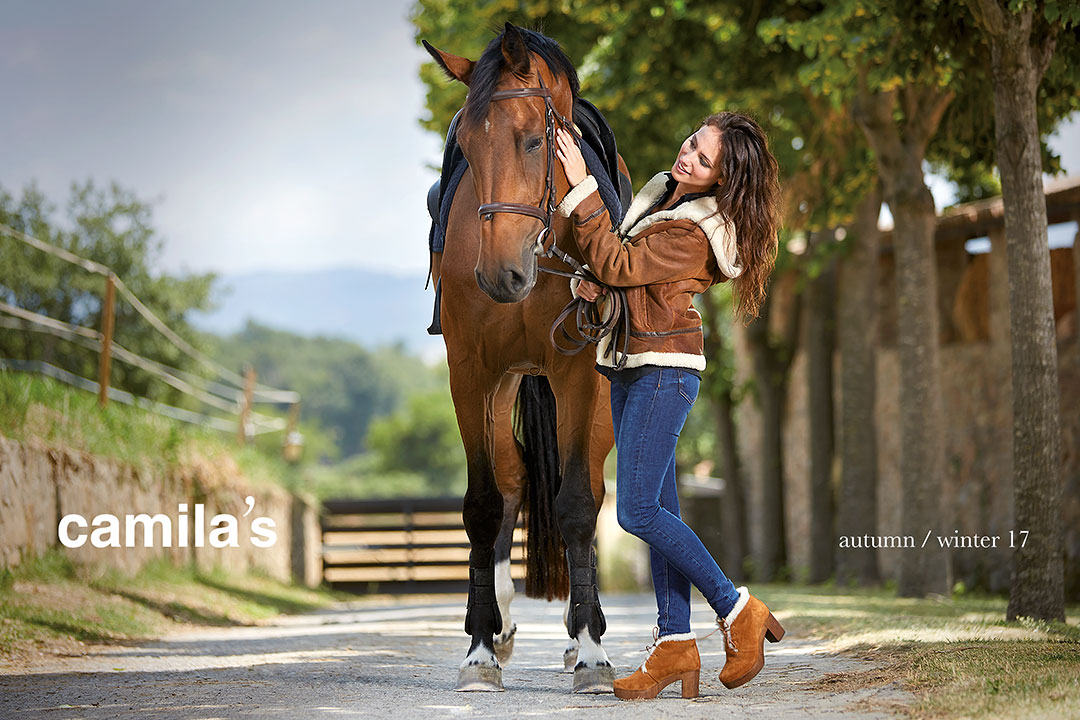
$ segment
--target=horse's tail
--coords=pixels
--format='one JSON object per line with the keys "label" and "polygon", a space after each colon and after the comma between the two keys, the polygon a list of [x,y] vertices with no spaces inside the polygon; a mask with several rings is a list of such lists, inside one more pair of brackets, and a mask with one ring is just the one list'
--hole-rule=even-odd
{"label": "horse's tail", "polygon": [[557,524],[555,500],[561,485],[561,475],[557,436],[555,397],[545,376],[525,375],[520,384],[515,412],[515,422],[518,437],[523,446],[523,456],[527,477],[524,490],[522,508],[525,515],[526,574],[525,591],[527,597],[544,598],[548,600],[566,598],[570,589],[565,553],[566,547]]}

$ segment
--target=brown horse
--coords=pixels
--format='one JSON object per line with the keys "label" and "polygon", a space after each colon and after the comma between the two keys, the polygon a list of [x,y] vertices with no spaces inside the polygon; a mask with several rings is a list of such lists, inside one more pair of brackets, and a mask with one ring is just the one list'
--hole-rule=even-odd
{"label": "brown horse", "polygon": [[[456,135],[469,165],[453,201],[446,230],[446,250],[436,270],[442,285],[441,318],[456,414],[467,457],[468,483],[462,515],[470,543],[470,590],[464,630],[473,638],[459,672],[457,690],[502,690],[501,663],[509,660],[515,629],[508,610],[514,591],[508,565],[518,510],[527,511],[527,596],[552,598],[570,596],[565,619],[571,640],[563,659],[574,668],[574,692],[611,692],[614,673],[600,641],[606,625],[597,595],[593,542],[597,514],[604,496],[603,463],[613,444],[608,383],[595,370],[590,352],[568,357],[556,351],[549,340],[549,327],[571,296],[566,278],[537,271],[542,267],[567,270],[559,261],[539,256],[553,236],[580,263],[569,220],[550,212],[569,187],[551,146],[555,123],[568,122],[579,84],[572,64],[552,39],[508,24],[476,62],[424,45],[447,74],[470,87]],[[519,429],[516,435],[512,419],[516,399]]]}

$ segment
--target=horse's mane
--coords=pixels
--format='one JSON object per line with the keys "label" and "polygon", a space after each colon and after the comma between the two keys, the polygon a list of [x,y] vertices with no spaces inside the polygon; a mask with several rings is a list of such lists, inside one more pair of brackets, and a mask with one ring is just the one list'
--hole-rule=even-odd
{"label": "horse's mane", "polygon": [[[477,123],[486,117],[493,93],[506,65],[501,47],[505,30],[488,44],[480,58],[476,62],[469,81],[469,92],[465,107],[463,119],[470,124]],[[545,61],[553,74],[565,77],[570,85],[572,94],[575,99],[579,96],[580,84],[575,67],[556,41],[536,31],[518,27],[517,31],[521,34],[529,51],[538,55]]]}

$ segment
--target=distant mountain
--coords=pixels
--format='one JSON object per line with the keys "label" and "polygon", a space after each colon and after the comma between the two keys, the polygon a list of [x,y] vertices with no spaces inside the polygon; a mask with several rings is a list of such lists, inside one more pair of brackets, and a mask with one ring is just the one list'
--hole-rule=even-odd
{"label": "distant mountain", "polygon": [[223,291],[219,297],[221,308],[211,313],[194,313],[190,319],[197,328],[218,334],[227,334],[240,330],[249,318],[268,326],[310,336],[321,335],[346,338],[370,347],[401,342],[412,351],[433,360],[444,355],[442,337],[427,335],[426,330],[432,319],[433,295],[431,288],[424,290],[425,278],[420,275],[404,275],[354,268],[303,272],[271,271],[223,276],[218,282]]}

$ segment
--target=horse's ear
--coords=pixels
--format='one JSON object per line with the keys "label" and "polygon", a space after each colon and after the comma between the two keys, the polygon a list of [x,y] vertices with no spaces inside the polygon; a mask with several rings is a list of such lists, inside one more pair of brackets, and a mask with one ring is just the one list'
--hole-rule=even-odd
{"label": "horse's ear", "polygon": [[422,40],[423,46],[448,75],[453,79],[457,79],[468,86],[475,65],[474,61],[439,50],[426,41]]}
{"label": "horse's ear", "polygon": [[508,22],[505,26],[501,47],[508,69],[516,75],[523,76],[528,74],[531,64],[528,49],[523,36],[517,27]]}

